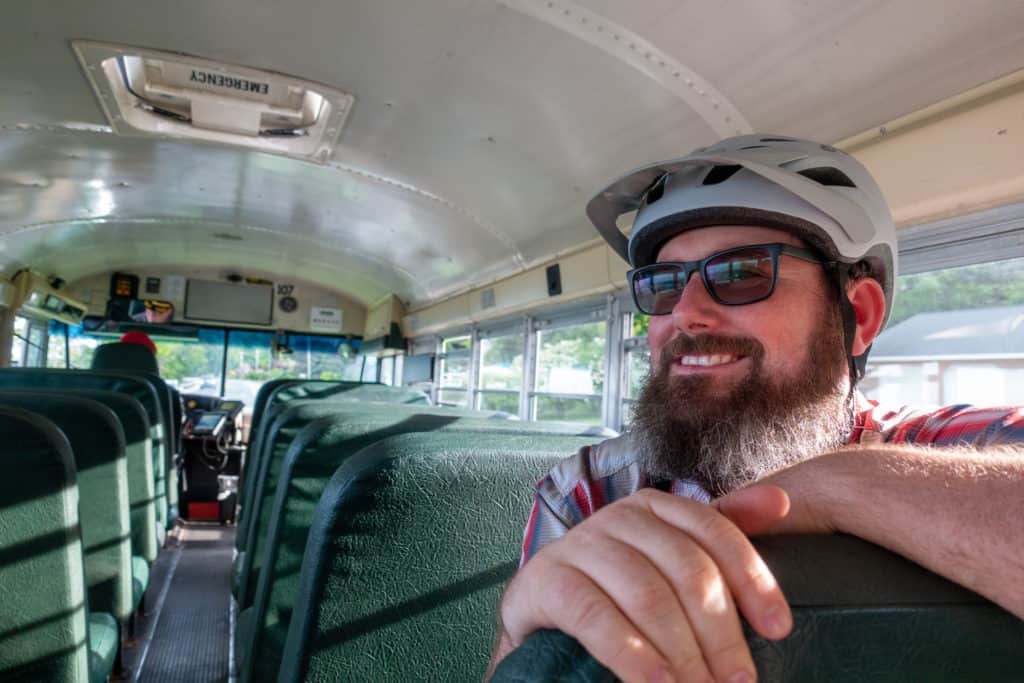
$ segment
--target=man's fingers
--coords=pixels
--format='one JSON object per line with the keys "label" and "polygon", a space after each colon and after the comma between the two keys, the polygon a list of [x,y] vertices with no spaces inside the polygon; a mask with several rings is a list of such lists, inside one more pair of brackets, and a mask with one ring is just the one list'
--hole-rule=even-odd
{"label": "man's fingers", "polygon": [[736,603],[752,627],[765,638],[778,639],[786,636],[792,627],[792,617],[787,603],[774,577],[749,540],[738,527],[714,508],[694,501],[658,493],[630,497],[647,505],[653,513],[693,538],[711,557],[722,573]]}
{"label": "man's fingers", "polygon": [[[663,522],[650,517],[634,520],[643,525],[644,533],[635,535],[644,539],[641,544],[633,545],[615,533],[634,527],[631,517],[639,517],[640,511],[627,506],[617,511],[613,520],[606,519],[602,532],[584,536],[583,541],[589,549],[586,558],[576,556],[564,558],[590,578],[619,608],[622,613],[668,662],[676,680],[707,680],[711,675],[694,632],[694,628],[680,600],[675,581],[669,580],[665,571],[674,569],[671,548],[682,546],[686,551],[704,554]],[[710,559],[705,559],[713,570]]]}
{"label": "man's fingers", "polygon": [[[669,583],[671,594],[683,612],[682,623],[688,626],[685,633],[641,628],[672,666],[679,680],[703,680],[710,674],[716,680],[728,680],[740,673],[747,673],[753,681],[755,669],[730,590],[720,569],[702,546],[689,536],[668,524],[646,522],[643,533],[633,532],[651,513],[637,507],[626,506],[616,512],[616,525],[605,526],[609,533],[620,533],[619,542],[629,545]],[[626,612],[630,616],[638,610],[643,617],[643,605],[638,605]]]}
{"label": "man's fingers", "polygon": [[540,618],[535,623],[515,624],[515,614],[502,613],[506,627],[511,631],[527,634],[540,628],[557,628],[573,636],[600,662],[626,683],[643,682],[671,683],[676,680],[667,661],[644,635],[621,611],[621,606],[584,572],[557,561],[548,562],[544,576],[546,590],[542,592],[533,591],[532,596],[541,600],[529,610]]}
{"label": "man's fingers", "polygon": [[756,535],[765,531],[789,514],[790,504],[789,497],[782,488],[772,485],[755,485],[750,487],[738,490],[714,501],[711,505],[733,522],[742,531],[748,535]]}

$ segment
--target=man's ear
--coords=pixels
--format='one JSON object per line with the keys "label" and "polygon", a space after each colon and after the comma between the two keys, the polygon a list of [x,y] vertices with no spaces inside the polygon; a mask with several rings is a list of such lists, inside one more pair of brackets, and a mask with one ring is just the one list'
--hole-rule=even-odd
{"label": "man's ear", "polygon": [[847,294],[854,310],[857,322],[852,351],[855,356],[864,354],[880,332],[885,313],[885,297],[883,289],[878,281],[869,277],[862,277],[850,283]]}

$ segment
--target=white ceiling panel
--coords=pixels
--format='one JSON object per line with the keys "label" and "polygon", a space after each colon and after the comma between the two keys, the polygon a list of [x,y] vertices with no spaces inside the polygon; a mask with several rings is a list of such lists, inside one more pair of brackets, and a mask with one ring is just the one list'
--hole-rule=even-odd
{"label": "white ceiling panel", "polygon": [[[995,0],[907,0],[899,2],[728,0],[716,3],[496,0],[241,1],[193,3],[34,0],[8,12],[0,28],[0,267],[5,273],[26,265],[71,279],[123,265],[205,265],[297,275],[368,303],[391,291],[413,306],[433,302],[597,237],[582,211],[592,192],[635,165],[681,154],[717,138],[728,105],[755,129],[833,141],[901,116],[1024,66],[1024,3]],[[237,65],[272,70],[339,88],[356,99],[331,161],[322,165],[234,148],[114,136],[69,46],[77,38],[176,51]],[[689,91],[678,83],[698,79]],[[713,99],[719,109],[700,109]]]}

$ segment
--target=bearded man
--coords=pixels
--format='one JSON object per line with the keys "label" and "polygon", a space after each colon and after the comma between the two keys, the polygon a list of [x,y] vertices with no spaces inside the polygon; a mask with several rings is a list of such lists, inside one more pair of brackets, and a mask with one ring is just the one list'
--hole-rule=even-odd
{"label": "bearded man", "polygon": [[[627,276],[637,308],[648,316],[652,368],[628,434],[584,449],[555,468],[540,483],[525,534],[521,567],[507,589],[500,608],[501,627],[491,669],[535,629],[556,628],[576,638],[593,656],[624,681],[755,681],[755,668],[740,626],[739,613],[765,638],[783,638],[792,628],[791,612],[774,578],[747,537],[764,532],[847,532],[888,548],[1024,617],[1024,524],[1024,412],[1019,408],[886,409],[857,392],[869,349],[892,307],[897,245],[889,210],[875,182],[859,162],[832,147],[790,138],[758,135],[728,139],[683,158],[637,169],[592,199],[587,212],[606,240],[635,267]],[[629,242],[616,227],[617,217],[629,211],[637,212]]]}

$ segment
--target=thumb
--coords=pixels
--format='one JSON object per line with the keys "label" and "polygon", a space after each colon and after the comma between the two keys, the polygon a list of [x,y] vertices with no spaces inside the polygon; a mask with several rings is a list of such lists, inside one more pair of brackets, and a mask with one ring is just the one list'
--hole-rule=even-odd
{"label": "thumb", "polygon": [[735,491],[713,501],[711,505],[733,522],[747,535],[756,535],[767,530],[787,515],[790,509],[790,499],[783,489],[775,485],[759,484]]}

